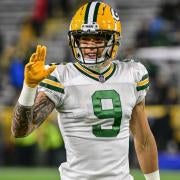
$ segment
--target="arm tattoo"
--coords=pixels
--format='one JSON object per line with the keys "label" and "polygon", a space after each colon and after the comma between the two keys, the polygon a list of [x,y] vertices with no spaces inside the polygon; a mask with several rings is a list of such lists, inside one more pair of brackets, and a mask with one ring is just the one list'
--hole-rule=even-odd
{"label": "arm tattoo", "polygon": [[16,137],[20,137],[24,136],[28,133],[30,120],[31,118],[31,107],[29,107],[23,106],[18,103],[17,103],[14,109],[12,124],[12,127],[11,127],[13,135]]}
{"label": "arm tattoo", "polygon": [[17,103],[14,109],[12,124],[12,132],[15,137],[22,137],[27,135],[33,131],[33,130],[41,125],[47,117],[53,110],[55,106],[55,105],[44,93],[40,92],[36,98],[35,103],[32,107],[28,107],[20,105],[21,104]]}
{"label": "arm tattoo", "polygon": [[33,107],[33,118],[32,123],[37,127],[41,125],[42,123],[52,111],[54,109],[55,105],[47,96],[43,94],[44,95],[41,95],[37,96],[36,101]]}

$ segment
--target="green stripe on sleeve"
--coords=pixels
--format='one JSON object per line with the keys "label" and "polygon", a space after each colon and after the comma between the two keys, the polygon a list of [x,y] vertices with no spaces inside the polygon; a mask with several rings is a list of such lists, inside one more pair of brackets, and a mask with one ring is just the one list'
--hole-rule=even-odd
{"label": "green stripe on sleeve", "polygon": [[149,87],[149,83],[145,84],[146,85],[136,87],[136,90],[139,91],[144,90]]}
{"label": "green stripe on sleeve", "polygon": [[149,77],[149,76],[150,75],[146,74],[142,77],[141,81],[142,81]]}
{"label": "green stripe on sleeve", "polygon": [[46,83],[40,82],[40,84],[39,85],[46,88],[59,92],[64,94],[64,89],[51,85]]}
{"label": "green stripe on sleeve", "polygon": [[55,76],[49,75],[51,76],[49,76],[45,79],[48,79],[59,83],[59,82]]}

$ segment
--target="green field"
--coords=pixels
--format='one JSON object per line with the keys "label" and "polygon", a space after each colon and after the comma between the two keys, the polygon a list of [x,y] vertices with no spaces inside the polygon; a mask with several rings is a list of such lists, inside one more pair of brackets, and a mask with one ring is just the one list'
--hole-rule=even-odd
{"label": "green field", "polygon": [[[60,180],[59,175],[58,169],[54,168],[0,168],[0,180]],[[161,180],[180,180],[180,171],[161,171]],[[144,180],[144,179],[140,171],[134,170],[131,171],[131,172],[135,179],[136,180]]]}

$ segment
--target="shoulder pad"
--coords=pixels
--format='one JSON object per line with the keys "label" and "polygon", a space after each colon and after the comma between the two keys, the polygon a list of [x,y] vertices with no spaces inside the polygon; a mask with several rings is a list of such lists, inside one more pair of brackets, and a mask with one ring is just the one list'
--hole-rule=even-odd
{"label": "shoulder pad", "polygon": [[123,62],[141,62],[136,58],[134,59],[125,59],[121,61]]}

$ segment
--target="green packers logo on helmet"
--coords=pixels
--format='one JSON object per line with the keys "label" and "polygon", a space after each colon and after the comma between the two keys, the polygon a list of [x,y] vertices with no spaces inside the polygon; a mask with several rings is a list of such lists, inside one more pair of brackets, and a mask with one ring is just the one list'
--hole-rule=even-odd
{"label": "green packers logo on helmet", "polygon": [[117,11],[115,11],[112,7],[111,9],[111,13],[113,17],[116,21],[119,21],[120,19],[118,14]]}

